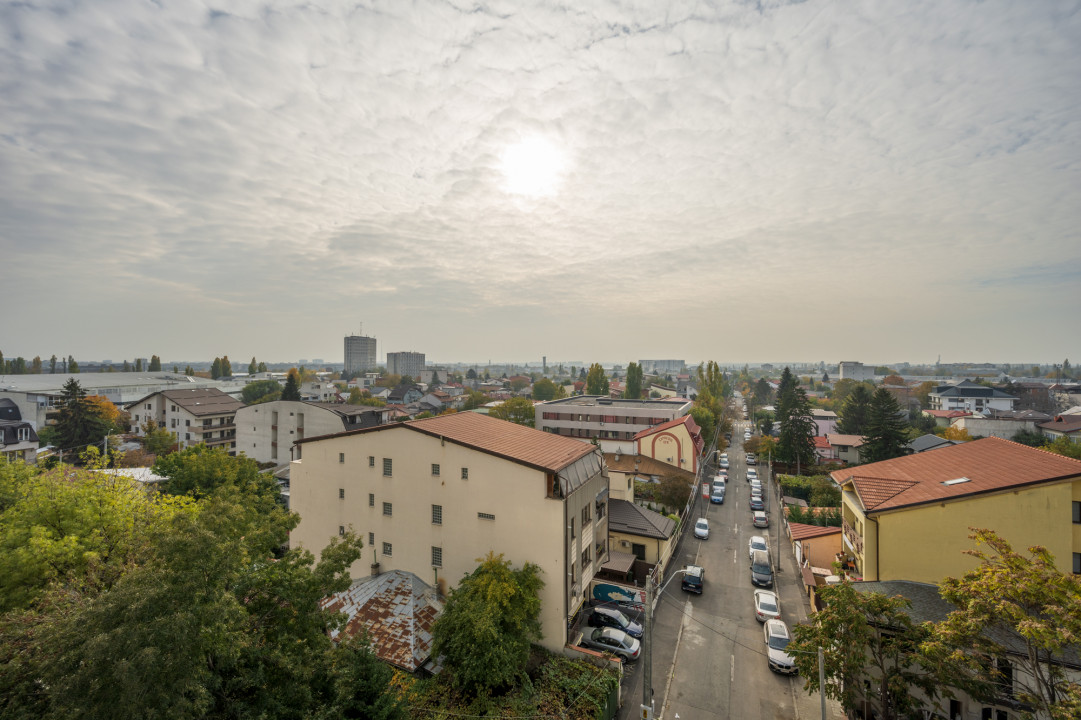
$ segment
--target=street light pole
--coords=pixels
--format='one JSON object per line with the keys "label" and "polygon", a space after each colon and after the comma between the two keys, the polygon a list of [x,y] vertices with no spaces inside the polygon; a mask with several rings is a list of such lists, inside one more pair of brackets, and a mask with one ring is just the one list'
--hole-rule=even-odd
{"label": "street light pole", "polygon": [[652,630],[654,569],[646,576],[645,620],[643,631],[643,643],[642,647],[644,655],[643,677],[642,719],[649,720],[652,716],[652,689],[651,672]]}

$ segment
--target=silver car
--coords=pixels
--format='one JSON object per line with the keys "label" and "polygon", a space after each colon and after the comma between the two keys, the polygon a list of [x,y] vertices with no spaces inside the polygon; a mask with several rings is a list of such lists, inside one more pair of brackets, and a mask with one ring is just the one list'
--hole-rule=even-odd
{"label": "silver car", "polygon": [[784,674],[794,674],[798,672],[794,663],[794,659],[786,650],[791,638],[787,625],[779,619],[772,619],[764,623],[764,637],[767,648],[768,667],[773,671]]}
{"label": "silver car", "polygon": [[630,661],[637,660],[640,654],[641,647],[640,642],[621,630],[609,627],[599,627],[591,630],[583,636],[582,645],[597,650],[614,654],[624,661]]}
{"label": "silver car", "polygon": [[770,620],[779,618],[781,613],[779,605],[779,598],[774,592],[767,590],[754,590],[754,602],[756,619],[760,622],[766,622]]}
{"label": "silver car", "polygon": [[696,523],[694,529],[695,537],[704,540],[708,539],[709,535],[709,526],[707,518],[700,518]]}
{"label": "silver car", "polygon": [[753,558],[754,553],[756,550],[769,551],[767,540],[762,536],[756,536],[751,537],[749,541],[749,557]]}

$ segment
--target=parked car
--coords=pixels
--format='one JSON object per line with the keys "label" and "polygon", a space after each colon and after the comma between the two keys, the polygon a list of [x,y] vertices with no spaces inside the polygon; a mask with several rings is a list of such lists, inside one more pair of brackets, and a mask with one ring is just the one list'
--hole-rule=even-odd
{"label": "parked car", "polygon": [[751,466],[756,465],[756,455],[753,453],[748,453],[746,456],[746,463]]}
{"label": "parked car", "polygon": [[713,477],[713,489],[715,490],[719,488],[722,490],[726,490],[726,477],[719,475]]}
{"label": "parked car", "polygon": [[749,541],[749,557],[753,558],[753,555],[756,550],[759,550],[768,552],[768,545],[766,539],[762,536],[756,536],[751,537]]}
{"label": "parked car", "polygon": [[752,556],[750,567],[752,584],[758,587],[772,588],[773,584],[773,576],[769,554],[765,551],[756,551]]}
{"label": "parked car", "polygon": [[764,511],[765,508],[763,500],[760,496],[752,496],[749,502],[750,509],[753,511]]}
{"label": "parked car", "polygon": [[794,663],[794,658],[785,651],[791,639],[787,625],[779,619],[767,620],[764,626],[764,638],[767,649],[768,666],[772,671],[785,674],[797,674],[797,669]]}
{"label": "parked car", "polygon": [[722,460],[728,460],[728,452],[724,452],[720,454],[719,459]]}
{"label": "parked car", "polygon": [[720,468],[725,469],[729,468],[730,465],[728,459],[724,458],[724,459],[719,460],[718,465]]}
{"label": "parked car", "polygon": [[630,636],[621,630],[610,627],[598,627],[585,634],[582,641],[583,646],[617,655],[623,661],[630,661],[637,660],[640,655],[641,647],[640,641]]}
{"label": "parked car", "polygon": [[761,528],[769,528],[769,519],[765,512],[761,510],[757,510],[752,513],[752,523],[754,527]]}
{"label": "parked car", "polygon": [[772,619],[777,619],[780,615],[779,598],[774,592],[767,590],[754,590],[754,602],[756,619],[760,622],[766,622]]}
{"label": "parked car", "polygon": [[633,621],[618,609],[606,607],[594,607],[590,613],[588,619],[588,625],[594,627],[611,627],[621,630],[630,636],[637,639],[642,638],[643,630],[641,625]]}
{"label": "parked car", "polygon": [[752,482],[758,481],[758,476],[757,472],[755,468],[748,468],[747,473],[747,479]]}
{"label": "parked car", "polygon": [[709,535],[709,526],[707,518],[699,518],[695,524],[694,531],[695,537],[704,540],[708,539]]}
{"label": "parked car", "polygon": [[704,573],[704,569],[698,566],[691,565],[684,569],[681,584],[681,590],[702,594],[703,590]]}
{"label": "parked car", "polygon": [[710,499],[711,504],[723,504],[725,499],[725,490],[723,484],[719,487],[715,485],[712,491]]}
{"label": "parked car", "polygon": [[759,480],[755,479],[750,481],[750,485],[752,492],[757,490],[760,494],[764,488]]}

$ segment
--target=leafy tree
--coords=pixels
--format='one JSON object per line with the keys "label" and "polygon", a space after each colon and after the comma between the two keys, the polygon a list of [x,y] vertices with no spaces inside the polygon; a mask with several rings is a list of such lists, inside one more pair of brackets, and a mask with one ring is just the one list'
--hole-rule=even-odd
{"label": "leafy tree", "polygon": [[491,409],[489,414],[493,417],[529,427],[535,427],[535,409],[532,401],[523,397],[514,397]]}
{"label": "leafy tree", "polygon": [[67,372],[72,374],[76,374],[80,372],[79,366],[73,357],[69,354],[67,364]]}
{"label": "leafy tree", "polygon": [[125,359],[123,362],[121,370],[123,372],[132,372],[132,367],[129,361]]}
{"label": "leafy tree", "polygon": [[607,396],[609,393],[609,380],[602,366],[598,363],[594,363],[590,366],[586,380],[586,395],[592,395]]}
{"label": "leafy tree", "polygon": [[541,639],[542,633],[539,617],[541,608],[539,593],[544,584],[539,566],[529,563],[515,571],[503,555],[490,552],[473,572],[462,580],[447,600],[443,612],[433,627],[433,655],[442,655],[454,685],[470,696],[483,697],[521,681],[528,661],[531,643]]}
{"label": "leafy tree", "polygon": [[[947,578],[940,586],[940,595],[958,609],[933,627],[935,631],[924,641],[924,651],[930,658],[944,658],[959,667],[961,677],[975,687],[974,696],[991,696],[1004,680],[995,659],[1009,657],[1015,668],[1012,677],[1017,700],[1022,703],[1021,717],[1064,719],[1081,717],[1081,684],[1071,680],[1062,667],[1048,661],[1075,647],[1081,634],[1081,576],[1058,571],[1052,555],[1042,546],[1029,547],[1027,555],[1014,551],[1008,542],[990,530],[973,528],[971,536],[978,548],[964,552],[981,560],[980,566],[959,578]],[[1023,652],[1007,652],[1010,638],[1022,644]]]}
{"label": "leafy tree", "polygon": [[716,420],[712,412],[708,409],[695,404],[690,410],[689,414],[700,427],[702,438],[708,442],[711,441],[716,430]]}
{"label": "leafy tree", "polygon": [[174,451],[177,445],[177,441],[173,434],[168,430],[158,426],[154,420],[149,420],[143,425],[144,435],[144,440],[147,451],[156,455],[164,455]]}
{"label": "leafy tree", "polygon": [[192,496],[198,499],[211,495],[225,487],[235,488],[251,497],[265,499],[264,509],[274,504],[281,494],[276,481],[271,475],[260,472],[257,461],[243,456],[230,456],[224,448],[217,447],[213,448],[201,444],[157,459],[153,467],[155,473],[168,479],[160,485],[162,492],[172,495]]}
{"label": "leafy tree", "polygon": [[162,370],[161,360],[159,356],[155,355],[152,355],[149,361],[148,372],[158,372]]}
{"label": "leafy tree", "polygon": [[759,378],[754,386],[753,399],[753,404],[757,407],[763,407],[769,404],[772,398],[772,390],[765,378]]}
{"label": "leafy tree", "polygon": [[1041,447],[1047,443],[1047,437],[1038,431],[1023,429],[1013,435],[1010,439],[1014,442],[1032,447]]}
{"label": "leafy tree", "polygon": [[863,435],[869,423],[873,393],[871,387],[865,383],[853,384],[851,389],[840,408],[837,426],[839,432],[844,434]]}
{"label": "leafy tree", "polygon": [[1068,437],[1062,436],[1049,443],[1042,446],[1041,449],[1075,459],[1081,460],[1081,443],[1071,441]]}
{"label": "leafy tree", "polygon": [[510,382],[510,389],[515,392],[518,392],[524,389],[530,385],[530,383],[527,379],[523,378],[516,378]]}
{"label": "leafy tree", "polygon": [[257,372],[262,373],[268,372],[268,370],[267,366],[265,362],[260,362],[257,369]]}
{"label": "leafy tree", "polygon": [[297,369],[290,369],[287,376],[285,385],[281,392],[281,400],[297,401],[301,400],[300,389],[300,383]]}
{"label": "leafy tree", "polygon": [[628,366],[624,397],[628,399],[640,399],[642,394],[643,370],[640,365],[632,361]]}
{"label": "leafy tree", "polygon": [[212,379],[220,379],[223,375],[221,358],[215,357],[212,363],[210,373]]}
{"label": "leafy tree", "polygon": [[967,442],[973,439],[967,429],[952,425],[943,429],[942,437],[948,440],[959,442]]}
{"label": "leafy tree", "polygon": [[477,374],[475,368],[469,368],[466,373],[466,379],[470,379],[473,380],[477,379]]}
{"label": "leafy tree", "polygon": [[[50,374],[56,374],[57,358],[55,354],[53,354],[50,359]],[[0,365],[2,365],[2,361],[0,361]]]}
{"label": "leafy tree", "polygon": [[40,356],[35,356],[31,363],[30,372],[33,374],[42,374],[42,361]]}
{"label": "leafy tree", "polygon": [[694,487],[684,479],[673,473],[662,477],[654,495],[656,500],[669,508],[682,509],[686,504]]}
{"label": "leafy tree", "polygon": [[57,445],[63,450],[68,450],[99,442],[116,428],[107,415],[102,405],[87,398],[86,393],[77,380],[71,378],[64,385],[60,397],[60,406],[55,427]]}
{"label": "leafy tree", "polygon": [[221,371],[223,377],[232,377],[232,373],[231,364],[227,354],[221,358]]}
{"label": "leafy tree", "polygon": [[906,423],[902,418],[904,413],[894,396],[886,388],[879,388],[872,396],[869,415],[863,435],[864,441],[861,451],[861,458],[868,463],[895,458],[904,455],[908,440]]}
{"label": "leafy tree", "polygon": [[135,364],[134,371],[138,372],[142,372],[143,370],[142,363],[142,359],[141,358],[137,358]]}
{"label": "leafy tree", "polygon": [[539,401],[545,401],[554,399],[558,395],[559,389],[551,379],[543,378],[533,384],[532,393],[533,399]]}
{"label": "leafy tree", "polygon": [[[930,638],[927,626],[914,624],[908,613],[911,603],[903,597],[887,597],[880,593],[857,592],[849,582],[821,588],[819,592],[826,606],[812,615],[807,623],[794,625],[792,631],[793,639],[786,649],[793,657],[808,692],[819,692],[818,648],[823,649],[826,696],[839,701],[844,711],[851,717],[864,699],[870,704],[876,716],[884,720],[894,720],[917,716],[923,704],[915,690],[921,691],[932,700],[941,696],[938,670],[935,663],[919,652],[920,644]],[[871,678],[867,686],[861,681]]]}
{"label": "leafy tree", "polygon": [[255,357],[253,356],[249,364],[248,369],[248,375],[254,375],[259,372]]}
{"label": "leafy tree", "polygon": [[380,399],[372,397],[370,393],[366,390],[363,391],[355,387],[350,389],[349,397],[346,403],[354,405],[361,405],[377,407],[385,407],[386,403]]}
{"label": "leafy tree", "polygon": [[247,383],[241,391],[241,398],[244,403],[248,405],[272,401],[280,398],[282,393],[282,385],[276,380],[267,379]]}
{"label": "leafy tree", "polygon": [[404,720],[408,717],[403,700],[390,688],[394,675],[393,669],[375,656],[364,634],[347,638],[338,644],[331,656],[329,671],[333,691],[331,695],[333,700],[317,713],[318,720]]}

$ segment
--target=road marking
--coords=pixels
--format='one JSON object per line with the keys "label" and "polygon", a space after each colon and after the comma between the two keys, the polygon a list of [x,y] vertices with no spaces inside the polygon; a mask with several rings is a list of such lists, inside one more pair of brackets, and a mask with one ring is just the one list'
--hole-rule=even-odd
{"label": "road marking", "polygon": [[735,663],[734,654],[730,654],[730,686],[734,684],[734,671]]}

